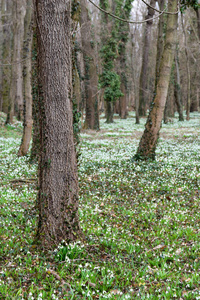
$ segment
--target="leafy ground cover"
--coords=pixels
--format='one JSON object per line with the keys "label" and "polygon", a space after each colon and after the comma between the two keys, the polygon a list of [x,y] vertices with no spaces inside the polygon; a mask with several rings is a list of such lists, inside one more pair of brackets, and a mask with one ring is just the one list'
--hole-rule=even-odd
{"label": "leafy ground cover", "polygon": [[66,246],[64,242],[55,249],[48,252],[38,251],[33,242],[37,223],[37,213],[35,206],[37,192],[35,179],[37,170],[37,166],[29,163],[29,157],[17,158],[17,152],[20,144],[21,128],[19,124],[0,128],[0,277],[0,299],[128,299],[200,299],[200,216],[199,212],[200,188],[200,114],[194,113],[189,122],[178,122],[176,117],[173,122],[162,127],[157,153],[156,162],[135,162],[131,160],[135,152],[146,121],[142,120],[141,125],[136,125],[132,115],[126,120],[115,119],[115,123],[111,125],[105,124],[105,120],[101,119],[101,128],[99,132],[91,131],[81,132],[81,154],[79,164],[80,194],[80,223],[86,239]]}

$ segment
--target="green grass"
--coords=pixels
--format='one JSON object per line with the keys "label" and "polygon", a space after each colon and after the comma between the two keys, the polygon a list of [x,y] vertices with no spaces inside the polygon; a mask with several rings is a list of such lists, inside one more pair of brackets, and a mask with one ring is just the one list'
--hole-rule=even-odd
{"label": "green grass", "polygon": [[100,132],[88,131],[81,133],[81,152],[79,172],[80,192],[80,223],[86,239],[69,245],[62,243],[54,251],[44,252],[37,250],[33,244],[37,221],[37,213],[35,209],[35,203],[37,192],[35,183],[14,182],[16,178],[31,179],[36,177],[37,167],[29,164],[28,157],[18,158],[17,153],[20,143],[21,125],[0,127],[0,259],[0,299],[102,299],[200,299],[200,216],[199,211],[200,199],[200,114],[194,113],[189,122],[178,122],[176,117],[170,125],[163,125],[157,150],[156,162],[130,162],[135,152],[144,127],[145,120],[141,120],[141,125],[136,125],[132,116],[126,120],[115,119],[115,123],[111,125],[105,124],[102,118]]}

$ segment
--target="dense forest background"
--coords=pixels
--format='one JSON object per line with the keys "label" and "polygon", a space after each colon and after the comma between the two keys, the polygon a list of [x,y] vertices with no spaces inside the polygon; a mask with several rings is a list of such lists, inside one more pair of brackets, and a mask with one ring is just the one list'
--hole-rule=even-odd
{"label": "dense forest background", "polygon": [[[162,49],[166,33],[167,14],[158,12],[163,10],[167,13],[167,4],[163,1],[151,1],[150,7],[141,1],[103,1],[99,3],[100,8],[106,8],[108,12],[126,21],[121,21],[101,11],[91,3],[86,1],[72,2],[72,16],[73,22],[71,32],[73,47],[73,100],[78,112],[82,114],[82,128],[99,129],[99,114],[105,112],[107,116],[107,122],[112,122],[112,113],[118,113],[122,119],[127,117],[128,111],[136,110],[138,123],[140,117],[145,116],[154,96],[155,91],[156,73],[159,69],[158,62],[162,54]],[[32,1],[21,0],[16,1],[2,0],[1,5],[0,53],[1,57],[0,90],[0,110],[7,114],[7,123],[13,123],[13,115],[16,115],[19,120],[23,119],[24,100],[28,104],[31,100],[31,85],[30,66],[35,64],[35,54],[33,44],[33,32],[36,25],[33,12],[34,8]],[[176,51],[171,73],[164,118],[165,122],[173,116],[175,112],[184,110],[193,111],[198,111],[199,105],[199,80],[198,76],[200,27],[198,3],[194,2],[179,3],[181,7],[178,16]],[[32,114],[27,108],[27,122],[31,124]]]}
{"label": "dense forest background", "polygon": [[199,76],[200,50],[200,7],[198,1],[178,0],[134,0],[0,0],[0,205],[0,298],[9,300],[78,299],[200,299],[199,283],[200,279],[199,214],[200,170],[199,155],[200,151],[199,132],[200,80]]}

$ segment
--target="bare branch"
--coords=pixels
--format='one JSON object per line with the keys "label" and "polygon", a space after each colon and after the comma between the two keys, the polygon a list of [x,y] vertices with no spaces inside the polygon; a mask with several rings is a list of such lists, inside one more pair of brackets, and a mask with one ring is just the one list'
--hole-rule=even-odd
{"label": "bare branch", "polygon": [[[141,21],[130,21],[119,17],[103,9],[96,4],[91,0],[89,0],[90,3],[94,5],[97,9],[103,12],[120,21],[131,24],[140,24],[145,23],[149,21],[153,20],[159,17],[164,13],[171,14],[178,14],[179,11],[175,12],[176,13],[166,12],[166,9],[165,9],[162,11],[156,10],[161,13],[159,15],[152,18]],[[141,1],[145,2],[143,0]]]}
{"label": "bare branch", "polygon": [[[161,13],[163,12],[155,8],[149,4],[144,0],[141,0],[143,3],[147,5],[147,6],[155,11],[156,11],[160,13]],[[164,12],[166,14],[175,15],[179,13],[179,10],[175,11],[177,12],[166,12],[168,11]]]}

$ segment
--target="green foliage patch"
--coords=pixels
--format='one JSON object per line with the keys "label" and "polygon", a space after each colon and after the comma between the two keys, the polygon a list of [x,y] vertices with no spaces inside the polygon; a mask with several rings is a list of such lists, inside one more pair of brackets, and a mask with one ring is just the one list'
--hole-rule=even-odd
{"label": "green foliage patch", "polygon": [[[5,137],[0,137],[0,288],[0,299],[101,299],[200,299],[200,232],[199,211],[200,189],[200,163],[199,159],[200,147],[199,128],[200,130],[199,114],[192,114],[189,122],[179,122],[177,117],[170,125],[163,125],[157,150],[156,162],[131,162],[130,158],[134,155],[144,127],[145,120],[136,126],[132,115],[126,120],[115,119],[115,124],[105,124],[105,119],[101,120],[101,131],[95,132],[89,131],[81,134],[81,155],[79,161],[80,203],[79,213],[81,226],[85,235],[85,241],[78,241],[69,245],[64,242],[53,250],[48,252],[36,249],[33,243],[37,221],[37,213],[35,206],[37,192],[35,182],[30,180],[36,178],[37,166],[29,163],[28,158],[17,158],[17,153],[21,138],[16,139],[16,129],[4,128]],[[9,137],[11,132],[15,138]]]}

